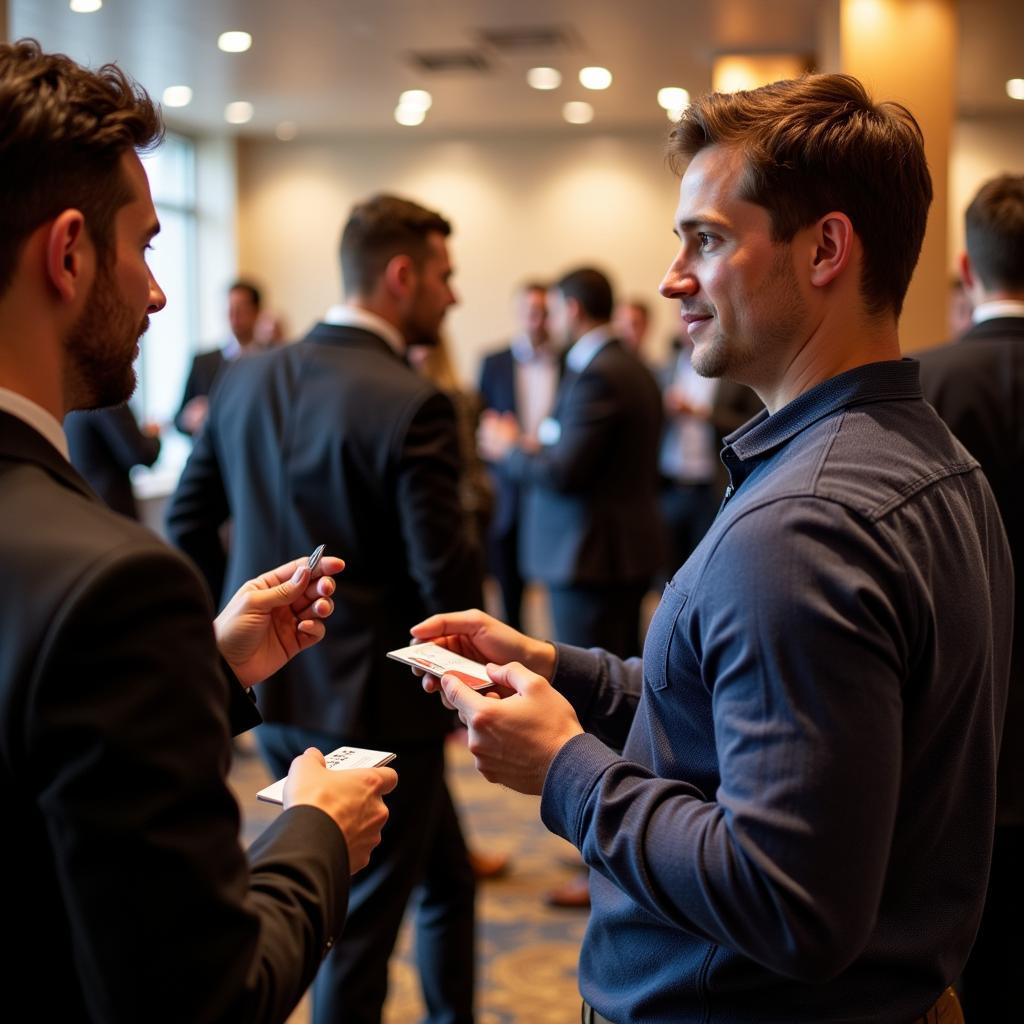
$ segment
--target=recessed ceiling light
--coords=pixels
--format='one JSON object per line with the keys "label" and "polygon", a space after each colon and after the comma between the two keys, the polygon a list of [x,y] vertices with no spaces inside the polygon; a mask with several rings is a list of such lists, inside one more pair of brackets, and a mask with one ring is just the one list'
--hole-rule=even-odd
{"label": "recessed ceiling light", "polygon": [[428,91],[420,89],[402,91],[399,98],[398,106],[411,110],[420,110],[425,111],[429,110],[432,105],[432,96]]}
{"label": "recessed ceiling light", "polygon": [[547,91],[556,89],[561,85],[562,77],[561,73],[555,68],[542,66],[529,69],[527,73],[527,83],[533,88],[538,90]]}
{"label": "recessed ceiling light", "polygon": [[234,53],[240,53],[249,50],[252,44],[252,37],[248,32],[240,31],[228,31],[221,34],[218,38],[217,44],[219,49],[225,52]]}
{"label": "recessed ceiling light", "polygon": [[689,105],[690,99],[689,93],[686,89],[678,87],[665,87],[658,90],[657,99],[658,105],[670,112],[681,111]]}
{"label": "recessed ceiling light", "polygon": [[573,101],[566,103],[563,107],[563,117],[568,123],[575,124],[585,124],[591,122],[594,116],[594,109],[591,104],[583,101]]}
{"label": "recessed ceiling light", "polygon": [[70,0],[70,10],[75,13],[80,13],[84,14],[96,12],[102,8],[102,0]]}
{"label": "recessed ceiling light", "polygon": [[410,107],[400,105],[395,108],[394,114],[394,118],[397,123],[404,126],[416,126],[422,124],[425,119],[426,111],[420,108]]}
{"label": "recessed ceiling light", "polygon": [[610,71],[604,67],[594,66],[582,68],[579,73],[579,80],[581,85],[588,89],[595,90],[603,90],[608,88],[612,82],[612,75]]}
{"label": "recessed ceiling light", "polygon": [[1006,81],[1006,92],[1009,97],[1018,100],[1024,100],[1024,79],[1020,78],[1015,78]]}
{"label": "recessed ceiling light", "polygon": [[191,102],[193,95],[192,89],[186,85],[169,86],[163,91],[162,100],[164,106],[174,108],[187,106]]}
{"label": "recessed ceiling light", "polygon": [[282,141],[292,141],[298,134],[298,125],[293,121],[282,121],[277,126],[275,130],[275,134],[278,139]]}
{"label": "recessed ceiling light", "polygon": [[225,108],[224,115],[226,121],[230,124],[240,125],[248,123],[252,118],[254,114],[254,108],[252,103],[247,101],[237,101],[229,103]]}

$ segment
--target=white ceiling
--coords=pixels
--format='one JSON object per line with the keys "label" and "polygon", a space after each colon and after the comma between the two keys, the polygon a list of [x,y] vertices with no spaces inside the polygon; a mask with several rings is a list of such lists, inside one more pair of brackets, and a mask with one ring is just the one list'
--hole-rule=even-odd
{"label": "white ceiling", "polygon": [[[166,85],[187,84],[195,91],[190,107],[165,113],[172,126],[205,132],[268,135],[280,121],[294,121],[303,135],[421,132],[429,134],[524,131],[579,131],[562,123],[560,109],[567,100],[586,99],[596,107],[595,129],[630,129],[666,122],[654,99],[659,87],[678,84],[696,93],[709,88],[712,57],[723,51],[789,51],[813,55],[817,49],[822,0],[192,0],[106,0],[100,13],[85,15],[71,13],[67,0],[8,0],[10,36],[35,36],[49,50],[60,50],[91,65],[114,59],[158,98]],[[1024,76],[1024,4],[1016,0],[965,0],[961,4],[961,56],[957,95],[962,114],[1001,113],[1024,120],[1024,104],[1006,97],[1005,79]],[[507,51],[482,40],[486,30],[553,28],[565,36],[562,44]],[[417,51],[470,51],[487,62],[487,70],[426,73],[415,66],[410,55]],[[399,128],[391,117],[399,92],[411,88],[429,88],[435,100],[426,123],[415,129]],[[543,94],[525,85],[525,70],[536,64],[549,64],[563,71],[562,87]],[[595,63],[610,67],[616,79],[607,92],[588,92],[575,81],[579,67]],[[253,34],[253,48],[241,55],[223,54],[215,47],[218,33],[241,28]],[[223,122],[225,103],[245,99],[255,104],[254,120],[240,129]]]}

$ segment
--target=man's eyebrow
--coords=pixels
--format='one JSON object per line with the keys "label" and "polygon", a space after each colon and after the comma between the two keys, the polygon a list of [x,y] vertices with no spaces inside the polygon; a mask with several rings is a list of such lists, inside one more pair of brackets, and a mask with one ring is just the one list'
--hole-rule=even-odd
{"label": "man's eyebrow", "polygon": [[729,226],[725,220],[709,215],[705,215],[700,217],[692,218],[678,222],[674,229],[678,233],[691,232],[703,227],[709,227],[721,229],[725,229]]}

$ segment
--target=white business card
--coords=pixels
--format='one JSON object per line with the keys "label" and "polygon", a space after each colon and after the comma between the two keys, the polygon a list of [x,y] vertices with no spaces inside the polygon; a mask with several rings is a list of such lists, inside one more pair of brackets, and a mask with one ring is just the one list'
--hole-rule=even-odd
{"label": "white business card", "polygon": [[[384,766],[395,758],[394,753],[355,747],[343,746],[324,756],[328,770],[337,771]],[[285,779],[281,779],[257,792],[257,799],[267,802],[282,805]]]}
{"label": "white business card", "polygon": [[430,673],[439,678],[447,672],[459,673],[466,683],[476,689],[481,689],[493,685],[483,664],[464,657],[436,644],[427,642],[395,650],[387,653],[388,657]]}

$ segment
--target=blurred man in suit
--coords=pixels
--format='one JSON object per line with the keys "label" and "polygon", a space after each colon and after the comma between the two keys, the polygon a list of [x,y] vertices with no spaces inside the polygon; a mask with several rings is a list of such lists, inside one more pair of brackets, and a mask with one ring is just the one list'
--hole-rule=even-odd
{"label": "blurred man in suit", "polygon": [[[276,550],[307,550],[322,542],[346,558],[347,568],[336,594],[336,620],[314,657],[285,667],[276,686],[259,696],[265,724],[257,737],[273,774],[308,746],[354,744],[396,752],[404,783],[390,800],[391,822],[372,866],[353,887],[348,929],[326,960],[313,989],[316,1022],[378,1022],[387,990],[387,964],[410,893],[421,882],[422,896],[417,909],[417,955],[431,1021],[459,1024],[472,1020],[474,881],[444,775],[443,740],[451,724],[445,711],[421,693],[387,651],[408,644],[408,628],[426,611],[480,604],[481,561],[465,527],[459,492],[460,468],[456,414],[450,399],[406,364],[406,346],[436,344],[445,314],[455,302],[447,243],[451,225],[440,215],[399,197],[381,195],[355,206],[343,230],[340,254],[346,297],[298,344],[241,359],[222,373],[211,411],[168,509],[168,535],[201,566],[215,595],[225,593]],[[233,539],[226,563],[218,532],[228,515],[233,517]]]}
{"label": "blurred man in suit", "polygon": [[[535,439],[540,425],[552,410],[561,370],[560,356],[548,330],[547,287],[537,282],[528,282],[517,291],[515,305],[519,331],[506,347],[485,356],[481,366],[479,386],[485,416],[508,416],[525,438]],[[516,628],[521,628],[521,608],[524,582],[519,563],[520,486],[506,474],[494,472],[495,507],[488,534],[488,563],[502,593],[505,621]]]}
{"label": "blurred man in suit", "polygon": [[483,420],[480,431],[481,450],[504,476],[525,488],[522,533],[522,563],[525,576],[543,581],[548,586],[556,635],[562,640],[585,646],[599,644],[626,657],[639,652],[640,606],[652,573],[659,564],[659,523],[656,499],[656,460],[662,408],[657,386],[649,371],[613,337],[610,325],[613,309],[612,287],[604,274],[590,267],[567,273],[548,294],[571,345],[551,417],[540,425],[536,440],[523,434],[509,417]]}
{"label": "blurred man in suit", "polygon": [[195,354],[188,376],[180,407],[174,418],[175,425],[184,434],[194,437],[202,428],[208,415],[209,395],[221,369],[244,353],[253,351],[257,346],[256,339],[262,301],[260,289],[250,281],[240,280],[233,283],[228,290],[228,320],[232,338],[221,348]]}
{"label": "blurred man in suit", "polygon": [[[3,914],[11,939],[3,970],[32,1001],[32,1016],[45,1021],[285,1021],[344,922],[349,872],[365,864],[387,815],[380,795],[396,782],[391,768],[331,773],[315,750],[297,758],[288,775],[282,813],[245,854],[239,842],[239,810],[227,784],[231,730],[259,721],[245,690],[322,637],[334,583],[295,560],[245,583],[211,627],[209,603],[192,567],[151,533],[103,506],[69,462],[61,420],[68,411],[125,402],[135,385],[133,362],[149,318],[166,304],[144,255],[159,226],[138,149],[157,144],[163,129],[154,103],[113,64],[92,72],[26,41],[0,47],[0,375],[0,557],[6,583],[0,592],[0,782],[6,829],[0,868],[12,891]],[[342,562],[324,557],[321,571],[338,572]]]}
{"label": "blurred man in suit", "polygon": [[614,330],[623,345],[643,362],[648,363],[645,347],[650,327],[650,307],[641,299],[633,298],[619,304],[615,311]]}
{"label": "blurred man in suit", "polygon": [[1024,608],[1024,506],[1020,477],[1024,468],[1024,175],[1001,175],[982,186],[966,211],[966,252],[960,256],[961,282],[973,306],[972,325],[952,343],[920,354],[923,393],[968,451],[979,461],[993,489],[1006,528],[1015,565],[1015,625],[1009,697],[999,764],[995,840],[987,901],[978,936],[964,972],[965,1009],[969,1020],[995,1020],[1010,1006],[1024,952],[1020,915],[1024,908]]}

